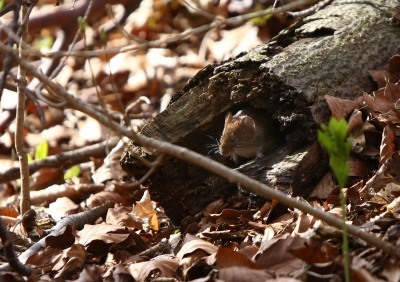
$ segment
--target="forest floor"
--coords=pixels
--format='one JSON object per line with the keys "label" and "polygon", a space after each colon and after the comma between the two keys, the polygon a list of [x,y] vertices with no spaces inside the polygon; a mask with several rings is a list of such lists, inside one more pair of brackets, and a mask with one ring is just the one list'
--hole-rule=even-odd
{"label": "forest floor", "polygon": [[[152,201],[145,184],[136,184],[118,164],[125,144],[119,136],[93,118],[73,108],[63,107],[60,99],[47,104],[39,101],[27,90],[27,105],[23,131],[24,145],[29,155],[31,209],[21,215],[19,194],[21,189],[18,157],[15,151],[17,93],[11,78],[17,74],[16,64],[9,69],[8,83],[3,90],[0,107],[0,216],[7,227],[0,225],[2,244],[0,251],[0,281],[344,281],[342,246],[342,232],[303,212],[289,208],[286,213],[272,220],[268,216],[276,203],[266,202],[261,209],[237,209],[239,197],[227,202],[221,200],[211,203],[196,217],[197,221],[173,226],[160,205]],[[122,120],[124,111],[136,133],[166,107],[173,93],[181,89],[189,79],[208,64],[219,63],[266,42],[294,22],[281,14],[259,17],[236,26],[222,26],[198,32],[194,28],[209,24],[213,21],[262,10],[272,5],[271,1],[233,1],[145,0],[139,3],[99,0],[87,18],[83,20],[89,0],[79,0],[70,13],[72,1],[65,1],[57,7],[53,1],[39,1],[30,16],[32,24],[26,41],[30,48],[41,52],[66,50],[53,48],[67,35],[70,44],[77,31],[82,31],[74,45],[74,51],[99,51],[96,56],[66,56],[60,72],[52,77],[53,81],[87,104],[106,108],[113,118]],[[347,197],[347,223],[360,227],[399,248],[400,242],[400,179],[398,142],[400,118],[397,102],[400,97],[400,55],[389,60],[387,70],[368,70],[377,85],[375,93],[361,93],[355,102],[327,96],[333,117],[347,117],[352,137],[352,154],[349,160],[350,172],[345,193]],[[398,259],[354,236],[349,236],[351,281],[400,281],[400,264]],[[330,171],[321,181],[306,201],[318,209],[341,217],[339,189]],[[44,58],[33,52],[27,59],[37,70],[55,58]],[[18,255],[23,265],[9,267],[9,260]],[[5,52],[0,57],[4,74],[7,69]],[[32,74],[27,74],[28,88],[36,83]],[[12,11],[1,18],[8,25],[13,15]],[[185,32],[187,37],[170,39]]]}

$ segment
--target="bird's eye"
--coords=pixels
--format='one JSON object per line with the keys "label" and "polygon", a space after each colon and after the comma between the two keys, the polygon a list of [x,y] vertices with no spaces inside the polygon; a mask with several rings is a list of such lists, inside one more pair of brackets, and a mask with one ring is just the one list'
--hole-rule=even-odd
{"label": "bird's eye", "polygon": [[237,140],[235,136],[231,136],[230,141],[234,143],[235,141],[236,143],[236,139]]}

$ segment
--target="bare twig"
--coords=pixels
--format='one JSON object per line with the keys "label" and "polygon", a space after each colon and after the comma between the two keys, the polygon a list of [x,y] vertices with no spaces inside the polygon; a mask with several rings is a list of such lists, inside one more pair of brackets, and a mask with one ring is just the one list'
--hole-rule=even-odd
{"label": "bare twig", "polygon": [[[77,214],[72,215],[63,217],[57,224],[57,225],[53,227],[48,235],[44,237],[34,244],[27,250],[22,254],[14,261],[25,263],[28,258],[46,247],[46,240],[47,236],[57,236],[63,233],[68,225],[69,226],[79,229],[83,228],[85,224],[94,223],[96,219],[104,215],[114,204],[109,202],[94,209]],[[10,271],[10,265],[0,265],[0,271]]]}
{"label": "bare twig", "polygon": [[199,14],[212,21],[217,18],[216,17],[216,16],[198,7],[192,5],[186,0],[180,0],[180,1],[193,10]]}
{"label": "bare twig", "polygon": [[[97,158],[101,158],[106,156],[106,147],[113,147],[120,141],[116,138],[112,138],[114,139],[97,144],[89,146],[79,149],[51,156],[41,160],[29,162],[29,172],[33,173],[42,168],[49,167],[61,167],[66,165],[71,166],[81,163],[89,161],[91,157]],[[0,172],[0,183],[2,183],[13,180],[19,178],[19,165],[18,165],[8,169]]]}
{"label": "bare twig", "polygon": [[[296,208],[315,217],[320,219],[328,224],[340,229],[342,228],[342,220],[329,213],[322,212],[310,205],[297,200],[290,197],[285,194],[242,174],[204,156],[182,147],[150,138],[140,134],[136,134],[132,131],[111,120],[94,108],[71,95],[61,86],[56,84],[40,73],[27,62],[19,57],[14,57],[14,60],[29,72],[67,101],[69,106],[77,110],[85,113],[94,118],[104,125],[112,124],[112,129],[117,131],[122,135],[129,137],[137,143],[143,146],[155,149],[160,153],[166,154],[199,166],[227,179],[229,182],[239,183],[243,186],[255,192],[277,200],[283,205]],[[369,243],[383,250],[393,256],[400,258],[400,251],[393,245],[353,225],[348,225],[348,232]],[[0,43],[0,49],[5,48],[4,44]]]}
{"label": "bare twig", "polygon": [[114,25],[113,27],[110,27],[106,30],[105,31],[106,33],[111,31],[113,28],[117,27],[120,32],[127,38],[141,43],[147,43],[148,41],[140,37],[129,33],[122,27],[120,23],[121,21],[124,17],[120,17],[120,19],[116,19],[116,17],[113,12],[110,4],[107,4],[106,7],[109,18],[113,21]]}
{"label": "bare twig", "polygon": [[162,153],[161,155],[157,156],[156,160],[154,162],[150,163],[151,165],[150,169],[149,170],[142,178],[135,182],[131,183],[118,183],[119,186],[123,188],[130,189],[136,189],[140,187],[154,172],[156,168],[160,165],[164,156]]}
{"label": "bare twig", "polygon": [[[53,102],[46,98],[41,92],[43,85],[44,84],[39,83],[36,87],[35,91],[37,96],[42,100],[48,104],[53,107],[59,108],[63,108],[65,106],[63,101],[59,101],[58,103]],[[50,80],[56,77],[60,72],[64,66],[69,56],[68,53],[67,55],[63,57],[63,59],[59,62],[58,66],[54,69],[50,76]],[[71,52],[79,38],[83,30],[79,29],[78,29],[67,51],[67,52]],[[89,16],[91,9],[93,5],[93,1],[91,0],[90,1],[88,7],[83,18],[83,21],[86,21]]]}
{"label": "bare twig", "polygon": [[138,99],[126,107],[125,112],[125,114],[127,114],[135,107],[139,104],[141,103],[145,103],[149,105],[151,104],[151,101],[145,96],[140,96]]}
{"label": "bare twig", "polygon": [[[13,62],[12,55],[11,57],[11,52],[15,52],[14,47],[13,49],[13,44],[18,41],[11,39],[13,38],[8,38],[7,46],[10,51],[6,51],[8,52],[5,57],[3,67],[3,75],[0,80],[0,100],[2,99],[1,98],[7,76],[11,69]],[[21,8],[21,0],[17,0],[13,2],[15,4],[12,6],[13,10],[13,16],[11,24],[11,29],[14,33],[16,31],[18,27],[18,23],[19,15]]]}
{"label": "bare twig", "polygon": [[[187,30],[175,36],[168,38],[149,42],[138,45],[128,45],[128,46],[92,51],[77,51],[67,52],[63,51],[42,53],[38,51],[30,50],[23,51],[24,54],[33,55],[43,57],[65,56],[66,55],[80,57],[97,57],[103,55],[115,53],[124,53],[126,52],[142,50],[159,47],[165,44],[173,43],[183,39],[189,36],[206,32],[208,30],[216,28],[225,25],[237,25],[254,18],[261,17],[272,14],[276,14],[292,10],[301,5],[312,3],[314,0],[298,0],[298,1],[288,4],[282,7],[277,8],[273,11],[267,10],[251,13],[223,20],[219,20],[209,24],[201,26],[197,28]],[[12,48],[2,45],[0,50],[7,52],[15,52]]]}
{"label": "bare twig", "polygon": [[3,245],[3,249],[6,259],[10,265],[11,269],[17,272],[22,275],[26,276],[30,276],[32,273],[32,269],[30,266],[24,265],[18,260],[14,251],[12,240],[6,227],[2,219],[0,217],[0,237]]}
{"label": "bare twig", "polygon": [[[26,70],[20,66],[18,68],[18,76],[17,74],[18,84],[17,88],[18,98],[16,121],[15,148],[19,158],[20,166],[21,188],[20,214],[23,214],[30,209],[30,189],[29,170],[27,152],[24,146],[24,136],[23,132],[24,128],[25,102],[25,93],[23,89],[26,85]],[[21,19],[23,19],[24,25],[22,24],[19,32],[21,35],[21,41],[26,41],[28,33],[27,19],[26,21],[25,18],[26,14],[27,16],[28,8],[25,4],[21,8]],[[19,58],[24,59],[24,57],[21,53]],[[20,45],[19,50],[23,49]]]}
{"label": "bare twig", "polygon": [[284,15],[295,18],[298,17],[304,17],[309,15],[317,11],[330,4],[334,0],[325,0],[321,1],[307,9],[301,11],[295,12],[288,12]]}

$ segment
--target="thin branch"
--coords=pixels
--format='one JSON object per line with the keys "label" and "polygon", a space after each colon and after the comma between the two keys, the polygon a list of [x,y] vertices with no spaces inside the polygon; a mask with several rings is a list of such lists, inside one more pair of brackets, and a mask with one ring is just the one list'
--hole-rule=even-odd
{"label": "thin branch", "polygon": [[321,1],[307,9],[301,11],[295,12],[288,12],[284,15],[286,15],[293,18],[300,17],[304,17],[309,15],[317,11],[330,4],[334,0],[324,0],[322,1]]}
{"label": "thin branch", "polygon": [[125,189],[130,190],[136,189],[138,188],[152,175],[156,169],[161,163],[163,159],[164,155],[162,154],[158,156],[157,157],[155,161],[151,163],[151,166],[149,170],[142,178],[135,182],[131,183],[118,183],[119,186]]}
{"label": "thin branch", "polygon": [[[62,167],[66,165],[71,166],[85,162],[89,161],[91,157],[96,158],[101,158],[106,156],[106,148],[111,146],[111,148],[115,147],[119,140],[116,138],[101,143],[89,146],[79,149],[55,155],[47,157],[44,159],[36,161],[29,162],[29,172],[32,174],[40,169],[48,167]],[[6,170],[0,171],[0,183],[11,181],[19,178],[19,164],[13,167]]]}
{"label": "thin branch", "polygon": [[[26,101],[25,93],[23,90],[27,84],[26,79],[26,69],[20,67],[19,65],[18,70],[17,80],[18,78],[17,90],[18,98],[16,120],[15,147],[17,153],[19,158],[20,166],[21,188],[21,193],[20,210],[20,214],[23,214],[30,209],[30,188],[29,169],[28,162],[27,151],[24,146],[24,136],[23,132],[24,128],[25,112],[25,99]],[[21,25],[20,29],[18,32],[21,37],[20,41],[22,42],[26,41],[28,33],[28,29],[27,20],[25,20],[25,16],[29,16],[28,12],[28,8],[25,4],[21,8],[21,18],[26,25]],[[26,56],[19,54],[19,59],[25,59]],[[18,50],[22,50],[22,46],[20,45]]]}
{"label": "thin branch", "polygon": [[[277,8],[273,11],[267,10],[251,13],[223,20],[219,20],[209,24],[201,26],[197,28],[187,30],[175,36],[168,38],[149,42],[138,45],[128,45],[128,46],[92,51],[75,51],[69,52],[63,51],[42,53],[41,51],[27,50],[23,51],[24,54],[45,57],[64,56],[68,54],[69,56],[84,57],[90,58],[91,57],[96,57],[113,53],[122,53],[160,47],[165,44],[173,43],[192,35],[203,33],[209,30],[225,25],[238,25],[251,19],[268,15],[276,14],[292,10],[298,7],[298,6],[308,4],[314,2],[313,0],[298,0],[298,1],[288,4],[282,7]],[[0,49],[6,52],[15,52],[12,48],[2,45]]]}
{"label": "thin branch", "polygon": [[[113,203],[109,202],[94,209],[77,214],[72,215],[63,217],[50,231],[48,235],[42,238],[23,253],[19,256],[17,261],[25,263],[29,257],[38,252],[46,247],[46,238],[49,236],[58,236],[64,232],[66,227],[69,226],[73,227],[78,230],[83,228],[85,224],[94,223],[97,219],[105,214],[113,205]],[[10,265],[2,265],[0,268],[0,272],[5,271],[10,271]]]}
{"label": "thin branch", "polygon": [[[147,43],[148,41],[138,36],[131,34],[125,30],[123,26],[122,27],[120,23],[125,17],[125,15],[123,15],[118,19],[116,19],[116,17],[113,12],[112,8],[110,4],[107,4],[106,7],[107,12],[109,17],[114,24],[112,27],[105,28],[105,25],[103,25],[104,28],[106,33],[110,32],[111,31],[116,27],[124,36],[130,40],[136,41],[142,43]],[[126,11],[127,10],[123,11],[126,12]]]}
{"label": "thin branch", "polygon": [[18,260],[14,251],[12,240],[10,235],[2,219],[0,217],[0,237],[3,245],[3,249],[6,259],[8,262],[11,268],[11,270],[13,270],[24,276],[30,276],[32,273],[32,269],[30,266],[24,265],[21,263],[19,259]]}
{"label": "thin branch", "polygon": [[[61,86],[56,84],[40,73],[26,61],[18,57],[14,57],[15,61],[37,78],[44,84],[48,86],[56,93],[68,101],[69,106],[94,118],[104,125],[112,124],[112,129],[118,131],[119,134],[129,137],[136,143],[145,147],[152,148],[160,152],[172,156],[196,165],[212,172],[234,183],[238,183],[256,193],[275,199],[285,206],[293,207],[318,218],[326,223],[339,229],[342,229],[342,220],[333,215],[319,210],[310,205],[297,200],[247,176],[231,169],[213,160],[185,148],[165,142],[147,137],[141,134],[137,134],[125,127],[111,120],[94,108],[71,95]],[[382,240],[376,236],[365,231],[358,227],[352,225],[348,225],[348,233],[354,235],[363,240],[383,250],[389,254],[400,259],[400,252],[395,246],[388,242]],[[4,47],[4,44],[0,43],[0,49]]]}
{"label": "thin branch", "polygon": [[[3,65],[3,74],[0,80],[0,101],[3,91],[5,82],[10,71],[13,63],[13,58],[10,54],[16,52],[13,47],[14,43],[19,41],[17,40],[13,40],[12,38],[8,38],[7,42],[7,46],[10,51],[6,51],[8,52],[5,57]],[[21,0],[17,0],[13,2],[15,4],[12,6],[13,10],[13,16],[12,21],[10,25],[11,27],[10,29],[14,32],[16,31],[18,27],[18,23],[19,15],[21,8]]]}

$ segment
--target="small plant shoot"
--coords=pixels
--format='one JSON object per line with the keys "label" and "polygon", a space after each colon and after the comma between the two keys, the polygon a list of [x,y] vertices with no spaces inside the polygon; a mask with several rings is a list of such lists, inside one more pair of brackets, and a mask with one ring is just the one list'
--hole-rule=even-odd
{"label": "small plant shoot", "polygon": [[321,130],[318,131],[318,140],[326,150],[330,158],[330,166],[334,173],[338,181],[340,187],[344,188],[346,184],[349,171],[349,167],[347,163],[348,158],[350,154],[351,148],[351,142],[347,140],[347,135],[348,127],[347,123],[344,118],[338,120],[335,118],[331,117],[330,121],[328,126],[321,124]]}
{"label": "small plant shoot", "polygon": [[347,139],[348,126],[346,120],[342,118],[338,120],[332,116],[328,125],[321,124],[321,130],[318,131],[318,140],[326,150],[330,159],[330,166],[338,181],[340,188],[340,199],[342,211],[343,229],[343,235],[342,250],[344,259],[345,279],[346,282],[350,282],[350,267],[349,252],[346,219],[346,199],[342,189],[345,187],[347,180],[349,171],[349,167],[347,161],[351,151],[351,142]]}

